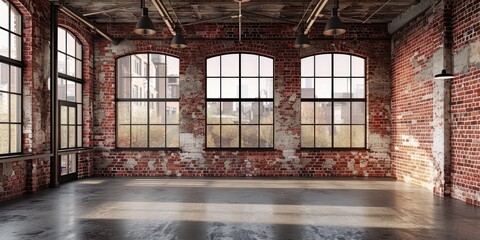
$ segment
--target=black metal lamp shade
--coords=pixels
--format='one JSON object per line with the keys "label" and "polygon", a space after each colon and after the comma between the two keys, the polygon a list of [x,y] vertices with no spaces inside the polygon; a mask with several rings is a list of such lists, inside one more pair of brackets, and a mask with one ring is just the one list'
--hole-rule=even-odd
{"label": "black metal lamp shade", "polygon": [[326,25],[323,34],[329,36],[335,36],[343,34],[346,32],[346,27],[338,16],[338,10],[337,8],[333,8],[332,10],[332,14],[331,18],[328,21]]}
{"label": "black metal lamp shade", "polygon": [[187,46],[187,44],[183,36],[182,31],[180,28],[175,28],[175,32],[176,34],[172,39],[170,46],[173,48],[186,48]]}
{"label": "black metal lamp shade", "polygon": [[135,33],[141,35],[152,35],[156,33],[156,30],[154,29],[154,25],[148,15],[148,8],[143,8],[142,11],[142,16],[140,20],[138,21],[134,30]]}
{"label": "black metal lamp shade", "polygon": [[294,47],[297,48],[307,48],[311,46],[309,39],[305,36],[303,28],[300,28],[296,39],[294,43]]}
{"label": "black metal lamp shade", "polygon": [[447,73],[447,72],[444,68],[441,73],[434,76],[434,79],[437,80],[442,80],[453,79],[454,77],[454,75],[450,73]]}

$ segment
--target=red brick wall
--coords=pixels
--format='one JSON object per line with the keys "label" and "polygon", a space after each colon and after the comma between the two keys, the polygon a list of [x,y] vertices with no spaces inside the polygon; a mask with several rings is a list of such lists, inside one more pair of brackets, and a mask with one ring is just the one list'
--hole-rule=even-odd
{"label": "red brick wall", "polygon": [[480,3],[476,0],[466,0],[464,1],[453,1],[453,35],[454,39],[453,46],[453,60],[455,77],[452,83],[452,178],[453,184],[451,196],[473,204],[480,205],[480,113]]}
{"label": "red brick wall", "polygon": [[433,133],[433,82],[432,59],[435,51],[440,48],[442,41],[442,31],[443,16],[436,6],[420,16],[392,36],[393,51],[392,56],[392,154],[394,166],[394,174],[398,179],[420,185],[433,190],[433,176],[434,166],[432,153]]}
{"label": "red brick wall", "polygon": [[[22,14],[23,28],[23,51],[22,60],[24,64],[23,71],[23,131],[23,153],[40,154],[49,151],[50,137],[50,100],[49,82],[50,74],[49,64],[50,58],[50,21],[49,16],[50,6],[47,0],[34,1],[18,0],[10,0]],[[23,161],[0,161],[0,202],[33,192],[48,186],[50,179],[50,162],[48,158]],[[85,82],[84,87],[84,142],[88,148],[92,146],[92,113],[91,108],[93,101],[93,56],[93,35],[79,23],[67,18],[60,14],[59,23],[73,32],[83,42],[85,56],[83,73]],[[93,175],[93,166],[92,159],[88,153],[80,156],[79,167],[79,178]]]}
{"label": "red brick wall", "polygon": [[[237,41],[238,24],[207,24],[186,28],[186,35],[189,47],[182,50],[174,50],[168,46],[171,36],[166,30],[152,37],[153,40],[126,40],[115,46],[103,39],[96,42],[95,63],[96,75],[94,115],[94,144],[102,152],[95,160],[96,175],[113,176],[272,176],[392,176],[390,154],[390,42],[385,25],[349,25],[349,34],[334,40],[321,35],[321,27],[315,28],[310,35],[314,47],[304,50],[293,49],[294,33],[289,26],[282,24],[243,24],[244,39],[240,45]],[[229,52],[248,52],[272,56],[275,60],[275,150],[241,151],[222,151],[204,150],[205,128],[205,103],[204,80],[205,58]],[[302,56],[332,51],[352,53],[366,57],[368,64],[368,150],[344,151],[310,151],[300,149],[300,61]],[[180,144],[183,151],[133,151],[115,149],[115,59],[123,55],[137,52],[157,52],[177,56],[180,60]],[[119,38],[136,38],[132,32],[134,25],[112,25],[108,26],[109,32]]]}

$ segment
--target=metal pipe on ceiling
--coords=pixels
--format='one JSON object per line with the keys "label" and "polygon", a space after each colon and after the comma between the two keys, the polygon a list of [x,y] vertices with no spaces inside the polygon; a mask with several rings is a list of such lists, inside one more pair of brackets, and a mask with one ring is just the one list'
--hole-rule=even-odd
{"label": "metal pipe on ceiling", "polygon": [[155,7],[156,7],[160,15],[167,26],[170,32],[175,36],[176,34],[175,29],[174,31],[175,25],[175,24],[173,20],[169,14],[166,8],[160,0],[151,0],[151,1]]}
{"label": "metal pipe on ceiling", "polygon": [[316,20],[320,15],[321,12],[325,6],[328,1],[329,0],[320,0],[317,4],[312,12],[306,21],[307,25],[305,29],[304,34],[308,34],[308,33]]}

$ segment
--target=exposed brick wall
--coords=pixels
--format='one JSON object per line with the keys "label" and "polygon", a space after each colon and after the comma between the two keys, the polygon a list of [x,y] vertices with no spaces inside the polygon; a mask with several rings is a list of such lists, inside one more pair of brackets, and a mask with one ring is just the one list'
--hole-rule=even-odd
{"label": "exposed brick wall", "polygon": [[[96,175],[113,176],[288,176],[392,176],[390,154],[390,42],[385,25],[350,25],[348,34],[335,40],[324,37],[317,28],[309,35],[313,40],[313,47],[306,50],[300,50],[293,48],[294,33],[289,26],[282,24],[247,24],[243,26],[244,37],[241,45],[237,41],[238,24],[205,24],[185,29],[189,47],[182,50],[175,50],[168,46],[171,35],[165,30],[152,37],[154,40],[125,40],[115,46],[102,39],[96,41],[95,50],[95,64],[96,76],[94,114],[94,144],[101,153],[95,160]],[[256,53],[273,57],[275,61],[275,150],[241,151],[222,151],[204,150],[205,128],[205,105],[204,78],[205,58],[229,52],[243,52]],[[368,66],[368,150],[346,151],[314,151],[300,150],[300,57],[323,52],[344,52],[357,54],[366,57]],[[157,52],[178,56],[180,61],[180,144],[182,151],[133,151],[115,149],[115,58],[128,54],[140,52]],[[117,38],[136,38],[132,32],[134,25],[112,25],[102,26]]]}
{"label": "exposed brick wall", "polygon": [[453,1],[453,55],[454,71],[455,77],[452,83],[452,177],[453,184],[451,196],[473,204],[480,205],[480,113],[480,4],[478,0],[466,0],[464,1]]}
{"label": "exposed brick wall", "polygon": [[392,36],[393,47],[392,56],[392,154],[394,166],[394,174],[398,179],[420,185],[433,190],[433,182],[434,162],[432,153],[433,141],[433,94],[434,88],[433,75],[433,55],[441,46],[443,42],[442,31],[443,16],[437,5],[418,17]]}
{"label": "exposed brick wall", "polygon": [[[50,71],[49,67],[50,55],[50,5],[48,0],[31,1],[21,0],[10,0],[22,14],[23,32],[23,51],[22,60],[24,64],[23,71],[23,121],[23,153],[39,154],[49,151],[50,139],[50,92],[49,87]],[[50,179],[50,159],[34,159],[33,160],[9,162],[0,162],[0,202],[29,193],[35,192],[48,186]],[[59,23],[73,32],[83,42],[85,56],[83,73],[85,82],[84,87],[84,141],[87,147],[92,147],[92,115],[91,106],[93,102],[93,56],[93,35],[79,23],[67,18],[60,14]],[[79,166],[79,178],[93,175],[92,159],[89,154],[84,154],[80,157]]]}

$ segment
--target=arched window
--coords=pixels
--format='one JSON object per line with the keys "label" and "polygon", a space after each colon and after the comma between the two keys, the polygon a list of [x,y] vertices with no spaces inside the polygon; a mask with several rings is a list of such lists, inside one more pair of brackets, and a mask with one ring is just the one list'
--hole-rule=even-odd
{"label": "arched window", "polygon": [[238,54],[227,54],[208,58],[206,64],[206,118],[206,148],[274,148],[274,124],[273,59],[255,54]]}
{"label": "arched window", "polygon": [[301,139],[303,148],[366,148],[366,99],[365,92],[366,86],[365,59],[350,54],[322,54],[303,58],[301,63]]}
{"label": "arched window", "polygon": [[22,109],[22,61],[22,27],[21,16],[14,6],[8,2],[0,1],[0,92],[0,155],[21,153],[22,149]]}
{"label": "arched window", "polygon": [[117,136],[116,146],[119,148],[179,148],[179,59],[174,57],[153,53],[146,53],[144,54],[136,54],[122,57],[117,60],[116,92],[117,124],[116,132]]}
{"label": "arched window", "polygon": [[82,135],[82,118],[83,114],[82,107],[82,101],[83,95],[82,86],[83,82],[82,75],[82,46],[79,40],[70,32],[64,28],[58,27],[58,94],[60,113],[60,149],[69,149],[83,146]]}

